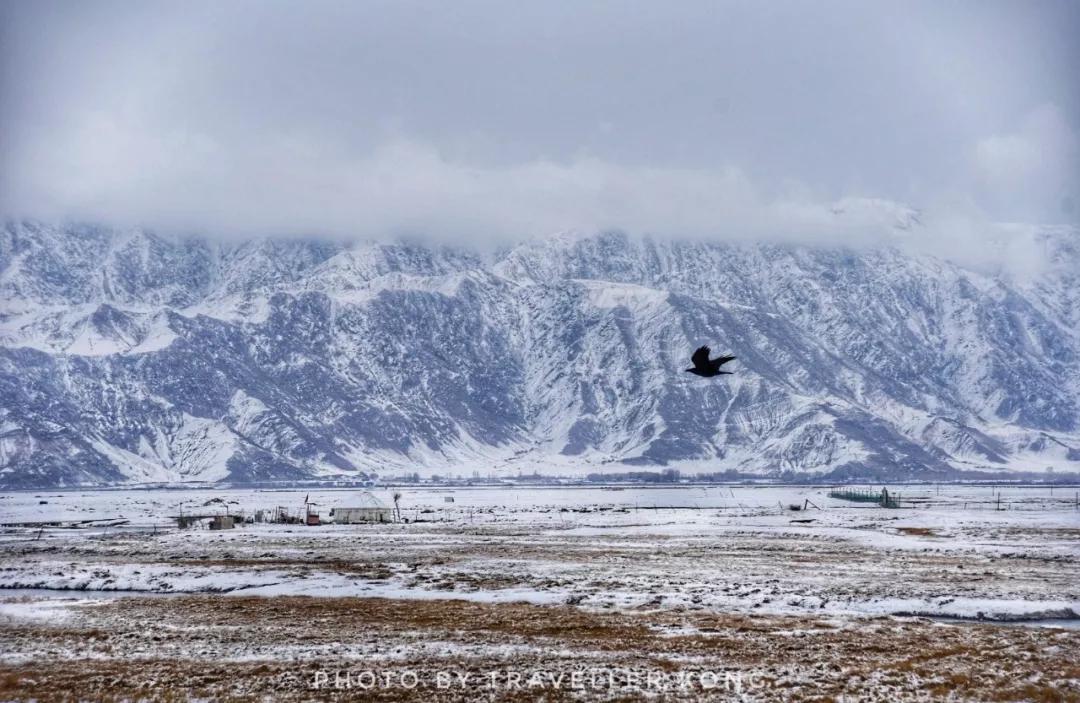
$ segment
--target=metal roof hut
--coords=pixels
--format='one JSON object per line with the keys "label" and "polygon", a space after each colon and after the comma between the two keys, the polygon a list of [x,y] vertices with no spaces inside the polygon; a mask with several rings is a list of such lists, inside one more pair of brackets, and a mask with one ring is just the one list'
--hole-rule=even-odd
{"label": "metal roof hut", "polygon": [[336,524],[350,524],[372,522],[392,522],[392,509],[388,507],[373,494],[365,491],[358,496],[349,507],[336,507],[330,511]]}

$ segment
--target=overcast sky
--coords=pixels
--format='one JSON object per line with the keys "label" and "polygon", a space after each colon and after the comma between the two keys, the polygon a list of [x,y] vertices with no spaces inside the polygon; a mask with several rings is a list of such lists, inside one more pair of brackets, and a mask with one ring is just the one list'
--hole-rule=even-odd
{"label": "overcast sky", "polygon": [[1076,222],[1080,208],[1080,3],[1066,0],[916,2],[819,1],[691,2],[300,2],[73,2],[0,0],[0,208],[6,216],[83,219],[225,233],[309,233],[372,236],[415,232],[525,237],[563,229],[615,228],[659,234],[716,236],[827,229],[829,204],[844,198],[874,198],[909,204],[932,214],[975,221]]}

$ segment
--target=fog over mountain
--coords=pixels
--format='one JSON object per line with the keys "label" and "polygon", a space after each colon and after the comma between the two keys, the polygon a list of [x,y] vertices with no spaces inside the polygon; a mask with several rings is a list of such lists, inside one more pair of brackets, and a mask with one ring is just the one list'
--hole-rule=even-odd
{"label": "fog over mountain", "polygon": [[[964,471],[1073,472],[1080,469],[1080,235],[1072,228],[1033,228],[1027,233],[1051,265],[1035,280],[989,275],[897,249],[710,243],[568,233],[523,243],[491,254],[461,248],[270,239],[222,244],[214,240],[164,237],[140,230],[9,222],[0,235],[0,483],[8,487],[182,480],[241,481],[404,473],[567,474],[664,468],[804,477],[942,478]],[[701,343],[739,357],[722,381],[685,374],[689,352]],[[893,223],[898,237],[919,224],[911,210]]]}

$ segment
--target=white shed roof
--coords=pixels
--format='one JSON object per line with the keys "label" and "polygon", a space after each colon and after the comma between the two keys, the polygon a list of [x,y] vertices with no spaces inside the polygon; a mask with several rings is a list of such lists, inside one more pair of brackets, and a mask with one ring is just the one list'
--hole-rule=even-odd
{"label": "white shed roof", "polygon": [[386,506],[380,499],[370,492],[365,491],[361,493],[356,497],[351,499],[347,506],[342,507],[354,509],[359,508],[372,508],[385,509]]}

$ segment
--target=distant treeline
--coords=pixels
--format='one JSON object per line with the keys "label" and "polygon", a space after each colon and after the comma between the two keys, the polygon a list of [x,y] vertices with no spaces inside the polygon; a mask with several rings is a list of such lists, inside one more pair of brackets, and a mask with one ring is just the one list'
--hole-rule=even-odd
{"label": "distant treeline", "polygon": [[660,472],[648,471],[635,471],[619,473],[591,473],[586,476],[586,481],[592,483],[630,482],[637,483],[679,483],[683,478],[681,472],[675,469],[666,469]]}

